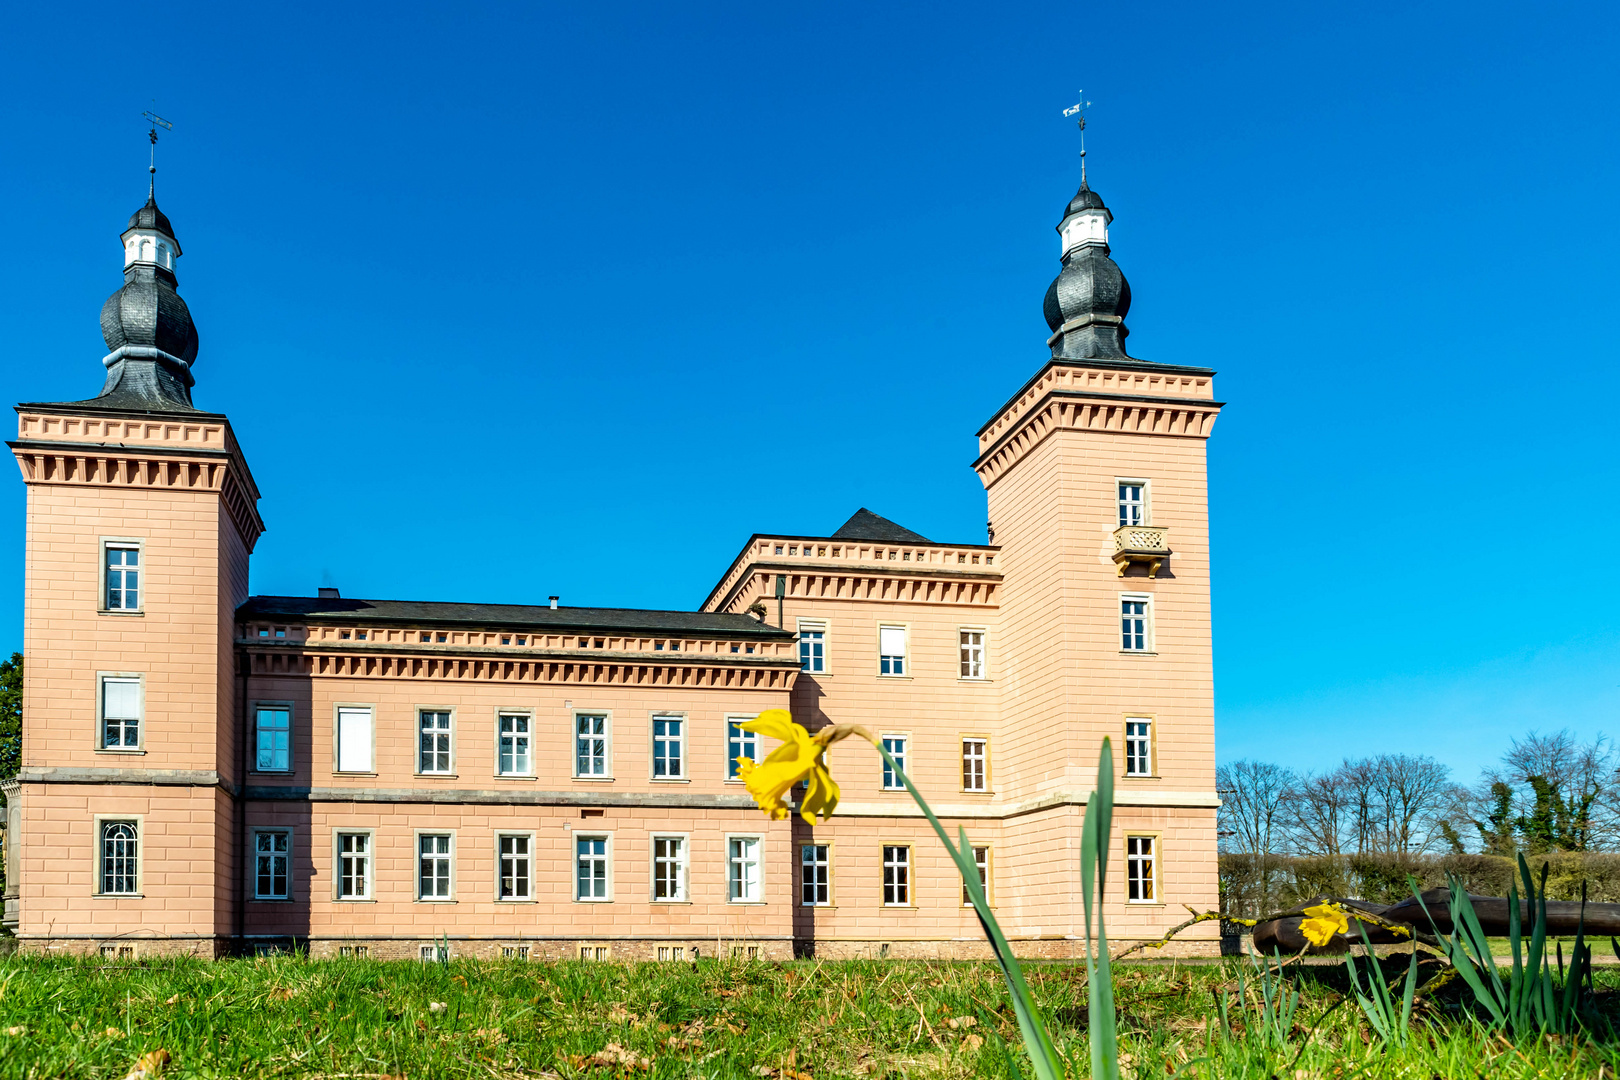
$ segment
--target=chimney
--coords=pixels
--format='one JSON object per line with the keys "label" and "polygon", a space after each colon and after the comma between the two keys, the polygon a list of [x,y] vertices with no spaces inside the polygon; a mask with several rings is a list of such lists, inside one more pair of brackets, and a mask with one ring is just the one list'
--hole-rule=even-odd
{"label": "chimney", "polygon": [[319,587],[317,596],[321,599],[336,599],[340,598],[340,593],[338,588],[334,587]]}
{"label": "chimney", "polygon": [[552,610],[557,609],[560,597],[554,595],[549,597],[549,605]]}

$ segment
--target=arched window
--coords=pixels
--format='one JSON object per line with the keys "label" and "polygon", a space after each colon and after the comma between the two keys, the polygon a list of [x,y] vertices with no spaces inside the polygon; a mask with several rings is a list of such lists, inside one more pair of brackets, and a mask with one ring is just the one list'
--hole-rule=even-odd
{"label": "arched window", "polygon": [[152,242],[150,238],[143,238],[141,242],[141,257],[142,261],[151,261],[152,247]]}
{"label": "arched window", "polygon": [[132,822],[103,822],[101,841],[101,890],[102,894],[125,895],[138,893],[137,869],[138,841],[136,825]]}

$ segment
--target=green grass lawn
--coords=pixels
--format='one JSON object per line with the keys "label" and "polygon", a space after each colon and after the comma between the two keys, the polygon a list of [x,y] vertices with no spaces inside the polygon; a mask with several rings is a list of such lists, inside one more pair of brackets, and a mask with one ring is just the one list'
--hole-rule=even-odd
{"label": "green grass lawn", "polygon": [[[217,962],[99,963],[13,957],[0,962],[0,1077],[104,1077],[121,1080],[142,1053],[162,1047],[173,1056],[166,1077],[318,1077],[341,1080],[390,1077],[685,1077],[798,1079],[1011,1076],[1005,1041],[1018,1042],[1000,973],[990,964],[887,961],[815,962],[580,963],[307,961],[289,957]],[[1389,1052],[1367,1033],[1354,1004],[1332,1009],[1345,985],[1342,967],[1311,967],[1298,973],[1302,1002],[1289,1030],[1271,1038],[1234,1003],[1225,1029],[1215,1017],[1215,992],[1236,996],[1236,960],[1221,966],[1139,965],[1116,972],[1126,1076],[1341,1077],[1551,1077],[1615,1075],[1620,1049],[1614,1042],[1486,1039],[1445,1000],[1430,1007],[1410,1049]],[[1085,969],[1070,965],[1031,965],[1027,974],[1074,1076],[1086,1076]],[[1620,971],[1597,972],[1600,1001],[1620,1013]]]}

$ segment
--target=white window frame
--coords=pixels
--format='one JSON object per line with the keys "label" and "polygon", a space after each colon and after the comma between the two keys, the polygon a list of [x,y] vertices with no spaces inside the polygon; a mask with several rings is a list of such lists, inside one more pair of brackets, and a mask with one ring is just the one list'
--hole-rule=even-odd
{"label": "white window frame", "polygon": [[[879,846],[882,870],[881,889],[882,907],[914,907],[914,885],[912,872],[912,846],[908,843],[884,843]],[[904,857],[895,862],[891,860],[891,851],[904,851]],[[903,871],[904,880],[900,881],[899,876],[891,873],[896,870]],[[903,891],[903,899],[890,900],[891,896],[899,897]]]}
{"label": "white window frame", "polygon": [[[689,780],[688,757],[688,746],[689,716],[683,712],[654,712],[649,714],[649,779],[655,782],[685,782]],[[672,742],[677,746],[679,771],[661,775],[657,774],[659,745],[661,741],[667,745]],[[659,721],[679,723],[679,736],[673,740],[666,736],[661,737],[656,733]]]}
{"label": "white window frame", "polygon": [[[799,906],[810,907],[833,907],[833,844],[829,842],[819,843],[800,844],[799,877]],[[825,889],[825,900],[805,901],[804,897],[807,885]],[[824,873],[826,881],[813,883],[809,882],[804,869],[813,865]],[[825,853],[825,861],[805,861],[806,850],[815,848],[823,849]]]}
{"label": "white window frame", "polygon": [[[988,628],[981,626],[960,626],[958,630],[958,680],[963,681],[988,681]],[[962,673],[962,665],[969,664],[970,649],[977,649],[977,674]],[[978,642],[974,645],[964,641],[964,637],[970,634],[978,635]]]}
{"label": "white window frame", "polygon": [[[1125,719],[1124,747],[1125,751],[1123,776],[1130,778],[1150,778],[1156,776],[1156,768],[1155,721],[1153,717],[1141,715],[1128,715]],[[1133,758],[1132,745],[1138,741],[1145,742],[1145,768],[1141,770],[1132,770]],[[1132,727],[1139,724],[1147,726],[1143,739],[1137,740],[1132,736]]]}
{"label": "white window frame", "polygon": [[[728,833],[725,837],[727,903],[740,905],[761,904],[765,902],[765,874],[764,837],[756,833]],[[740,860],[746,865],[746,860],[741,860],[733,852],[734,843],[752,843],[754,875],[752,896],[733,896],[733,888],[738,880],[733,874]],[[742,884],[746,887],[748,879],[742,878]]]}
{"label": "white window frame", "polygon": [[[1118,610],[1120,641],[1119,652],[1126,654],[1144,655],[1156,653],[1154,599],[1152,593],[1120,593]],[[1127,616],[1123,608],[1126,602],[1143,603],[1141,636],[1142,648],[1126,648],[1124,620]]]}
{"label": "white window frame", "polygon": [[[535,865],[537,837],[533,831],[517,830],[498,830],[494,837],[494,900],[500,903],[535,903]],[[520,879],[523,883],[524,895],[516,895],[502,896],[502,888],[506,877],[503,861],[507,858],[525,860],[523,876],[512,875],[515,884]],[[520,856],[514,851],[510,856],[502,852],[502,842],[508,839],[520,839],[526,841],[526,852]]]}
{"label": "white window frame", "polygon": [[419,951],[420,962],[424,964],[449,962],[450,954],[449,944],[443,943],[420,944]]}
{"label": "white window frame", "polygon": [[[456,778],[456,741],[457,724],[456,709],[447,706],[417,705],[412,709],[415,720],[415,776]],[[442,729],[434,728],[433,735],[435,741],[442,739],[446,749],[442,751],[445,761],[445,768],[423,769],[424,751],[422,747],[424,715],[445,716],[446,727]],[[436,748],[432,752],[436,758],[442,752]]]}
{"label": "white window frame", "polygon": [[734,726],[753,720],[757,714],[742,715],[727,715],[724,720],[725,726],[725,751],[726,755],[725,782],[739,784],[743,782],[736,765],[736,757],[747,756],[757,763],[763,760],[763,737],[758,733],[738,730],[733,734]]}
{"label": "white window frame", "polygon": [[[797,645],[801,672],[809,674],[825,674],[829,672],[827,645],[828,647],[829,626],[827,620],[800,618],[797,623],[797,632],[800,636]],[[808,633],[820,634],[820,666],[805,667],[804,645],[809,644],[813,647],[817,642],[808,642],[801,636]],[[813,654],[808,660],[812,663],[817,659]]]}
{"label": "white window frame", "polygon": [[[960,737],[961,753],[961,767],[962,793],[987,794],[991,790],[990,767],[990,740],[988,736],[969,734],[965,734]],[[969,786],[969,763],[977,760],[979,786]],[[979,752],[977,758],[970,758],[969,744],[978,744]]]}
{"label": "white window frame", "polygon": [[[576,903],[608,903],[613,901],[614,889],[613,857],[614,853],[613,833],[609,831],[579,831],[570,833],[571,863],[571,892]],[[603,851],[600,856],[591,854],[592,860],[599,858],[603,861],[603,880],[604,896],[580,897],[579,858],[578,843],[586,840],[603,840]]]}
{"label": "white window frame", "polygon": [[[253,742],[250,771],[258,773],[275,774],[288,774],[294,771],[293,743],[294,711],[292,702],[278,701],[253,701],[251,705],[253,716]],[[286,732],[287,741],[286,754],[286,765],[282,768],[266,768],[259,765],[260,741],[261,737],[260,716],[261,712],[280,712],[285,714],[287,719]]]}
{"label": "white window frame", "polygon": [[[96,697],[96,750],[105,753],[117,753],[136,754],[144,753],[148,722],[145,707],[145,673],[103,671],[96,673],[95,691]],[[108,682],[122,683],[133,682],[136,686],[137,714],[134,718],[136,740],[133,745],[120,744],[116,746],[107,746],[106,686]],[[125,721],[131,718],[118,718]]]}
{"label": "white window frame", "polygon": [[[457,900],[457,836],[454,829],[414,829],[413,838],[413,894],[418,903],[449,903]],[[436,863],[441,859],[446,863],[448,892],[444,895],[427,896],[422,893],[422,863],[424,856],[422,850],[423,839],[429,837],[448,837],[448,852],[430,854]]]}
{"label": "white window frame", "polygon": [[[911,748],[911,735],[907,732],[881,732],[880,743],[896,760],[901,769],[909,774],[909,752]],[[906,789],[898,774],[892,772],[887,761],[880,758],[880,772],[881,791],[905,791]],[[896,740],[900,745],[898,754],[889,744],[889,740]]]}
{"label": "white window frame", "polygon": [[[375,830],[371,828],[352,828],[334,827],[332,834],[333,870],[333,901],[344,903],[371,902],[374,898],[374,883],[376,856],[376,843]],[[364,855],[365,861],[363,881],[364,895],[343,895],[342,889],[344,880],[342,843],[344,837],[361,836],[366,838]]]}
{"label": "white window frame", "polygon": [[[1162,858],[1160,833],[1132,832],[1124,835],[1125,873],[1125,897],[1128,904],[1136,904],[1162,906],[1160,883],[1160,866]],[[1132,897],[1131,892],[1139,888],[1143,879],[1135,868],[1145,858],[1149,865],[1145,881],[1152,895]],[[1147,847],[1145,855],[1131,851],[1133,841],[1146,841]]]}
{"label": "white window frame", "polygon": [[[571,772],[574,780],[601,781],[613,781],[613,713],[608,710],[574,710],[572,714],[570,738]],[[580,772],[580,741],[582,737],[579,731],[580,719],[587,718],[602,719],[602,735],[593,734],[582,736],[593,740],[600,738],[603,744],[601,757],[604,773]]]}
{"label": "white window frame", "polygon": [[[991,844],[969,844],[969,854],[979,871],[981,883],[988,903],[994,907],[994,894],[992,889],[993,859]],[[962,888],[963,892],[962,902],[964,907],[972,907],[972,902],[967,891],[967,886],[964,881]]]}
{"label": "white window frame", "polygon": [[[1116,477],[1114,485],[1116,515],[1116,527],[1139,526],[1147,526],[1151,524],[1151,482],[1144,478]],[[1140,486],[1140,500],[1135,504],[1139,507],[1140,519],[1136,521],[1119,520],[1128,504],[1119,489],[1125,486]]]}
{"label": "white window frame", "polygon": [[[94,874],[92,887],[94,896],[113,898],[143,898],[145,842],[144,814],[99,814],[93,816],[94,838],[93,863]],[[135,857],[133,891],[109,892],[105,890],[107,868],[106,857],[106,827],[114,825],[131,825],[134,830]]]}
{"label": "white window frame", "polygon": [[[535,725],[533,712],[526,709],[509,708],[497,709],[495,717],[495,776],[499,778],[532,778],[536,777],[535,760]],[[513,742],[513,765],[517,765],[518,757],[516,751],[517,742],[521,739],[524,749],[523,759],[527,768],[507,770],[503,768],[505,757],[504,744],[509,737]],[[507,720],[522,721],[525,729],[522,733],[517,733],[515,723],[513,732],[509,734],[504,730]]]}
{"label": "white window frame", "polygon": [[[99,591],[97,611],[103,614],[140,616],[144,613],[147,585],[148,558],[145,548],[145,540],[140,538],[102,537],[99,543],[100,566],[98,575]],[[109,572],[108,551],[115,550],[134,550],[137,554],[136,570],[137,574],[136,607],[112,608],[108,606]]]}
{"label": "white window frame", "polygon": [[[911,660],[909,652],[909,624],[894,622],[883,622],[878,624],[878,678],[911,678]],[[902,634],[903,651],[898,657],[899,661],[898,670],[884,671],[886,661],[890,662],[889,666],[893,667],[892,662],[894,655],[883,653],[883,639],[885,630],[898,631]]]}
{"label": "white window frame", "polygon": [[[293,877],[294,829],[284,826],[253,827],[249,869],[249,894],[254,901],[291,901],[293,892]],[[285,837],[285,851],[270,853],[273,858],[278,856],[285,861],[285,891],[281,894],[260,892],[259,883],[258,863],[260,856],[259,837],[276,835]]]}
{"label": "white window frame", "polygon": [[[658,832],[651,834],[649,849],[649,898],[652,902],[661,904],[689,902],[689,873],[691,842],[689,833]],[[675,877],[673,895],[659,896],[660,870],[669,864],[673,865]],[[677,849],[673,859],[659,854],[660,841],[676,843]]]}
{"label": "white window frame", "polygon": [[[353,702],[336,702],[333,707],[333,740],[332,771],[334,775],[376,776],[376,741],[377,711],[375,703]],[[369,712],[369,742],[367,746],[368,769],[343,769],[342,722],[344,713],[361,710]]]}

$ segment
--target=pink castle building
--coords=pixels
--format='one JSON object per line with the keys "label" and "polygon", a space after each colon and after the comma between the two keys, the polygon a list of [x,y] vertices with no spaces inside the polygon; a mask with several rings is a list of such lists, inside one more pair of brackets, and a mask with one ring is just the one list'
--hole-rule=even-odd
{"label": "pink castle building", "polygon": [[[863,509],[824,536],[752,535],[695,611],[386,600],[250,595],[249,559],[262,530],[256,484],[226,416],[192,404],[198,336],[176,285],[176,232],[150,196],[123,233],[125,283],[102,307],[107,382],[96,398],[21,405],[14,451],[27,491],[25,739],[21,774],[7,785],[5,921],[29,950],[220,954],[301,945],[314,955],[575,957],[654,960],[710,956],[979,956],[986,946],[956,873],[909,797],[868,746],[850,739],[829,753],[845,799],[827,824],[767,820],[742,789],[733,760],[772,748],[736,725],[768,708],[788,708],[807,727],[854,721],[879,731],[952,830],[965,826],[1000,921],[1021,954],[1062,958],[1081,951],[1080,828],[1102,738],[1114,740],[1117,800],[1106,916],[1115,942],[1157,937],[1193,908],[1216,906],[1214,742],[1205,443],[1218,412],[1209,369],[1131,359],[1124,350],[1130,289],[1108,252],[1109,211],[1084,182],[1060,220],[1062,269],[1045,298],[1050,354],[980,428],[974,467],[986,488],[991,529],[987,543],[937,543]],[[1205,924],[1175,948],[1213,952],[1215,928]]]}

